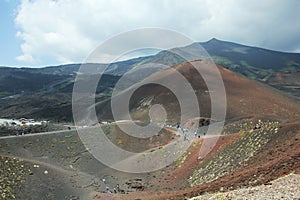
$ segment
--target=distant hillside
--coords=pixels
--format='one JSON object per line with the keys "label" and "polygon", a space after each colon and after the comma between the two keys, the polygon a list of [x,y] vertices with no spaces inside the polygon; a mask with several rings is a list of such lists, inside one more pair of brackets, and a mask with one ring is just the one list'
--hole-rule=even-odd
{"label": "distant hillside", "polygon": [[[80,65],[75,64],[73,65],[55,67],[32,69],[34,68],[12,68],[0,67],[0,98],[4,98],[8,96],[27,93],[72,93],[73,89],[74,82]],[[115,75],[104,74],[101,79],[98,86],[96,93],[102,93],[109,94],[117,81],[118,81],[120,77]]]}
{"label": "distant hillside", "polygon": [[[154,56],[145,58],[143,63],[159,63],[171,66],[177,64],[188,61],[175,54],[178,53],[182,54],[188,57],[199,59],[202,57],[196,54],[202,50],[201,47],[203,47],[211,57],[215,63],[225,67],[233,71],[241,74],[251,79],[260,81],[298,98],[300,98],[300,53],[289,53],[274,51],[256,47],[247,46],[230,42],[218,40],[214,38],[206,42],[200,43],[194,43],[188,46],[172,49],[172,52],[168,51],[162,51]],[[195,59],[190,59],[189,61]]]}
{"label": "distant hillside", "polygon": [[[300,71],[300,54],[294,53],[289,53],[274,51],[256,47],[252,47],[225,41],[221,41],[214,38],[208,42],[200,43],[206,50],[210,55],[218,61],[224,63],[219,63],[232,68],[239,67],[247,67],[251,66],[255,68],[266,69],[271,69],[277,71]],[[221,57],[224,57],[231,61],[232,63],[222,61]]]}
{"label": "distant hillside", "polygon": [[[163,69],[156,64],[171,66],[187,61],[175,53],[187,55],[187,57],[191,57],[190,61],[202,58],[196,53],[199,53],[200,44],[210,55],[214,62],[229,69],[252,79],[260,81],[298,98],[300,98],[300,53],[290,53],[280,52],[223,41],[215,39],[212,39],[202,43],[195,43],[185,47],[176,48],[169,51],[164,50],[155,55],[137,58],[110,64],[85,64],[97,71],[102,70],[107,67],[105,74],[116,76],[120,76],[131,70],[143,69],[142,73],[149,75]],[[77,74],[80,64],[63,65],[40,68],[20,68],[0,67],[0,98],[11,95],[18,94],[22,92],[38,92],[42,91],[55,92],[72,92],[72,84]]]}
{"label": "distant hillside", "polygon": [[[299,104],[295,101],[281,94],[277,91],[256,81],[247,78],[222,67],[218,66],[219,72],[220,70],[225,85],[227,102],[227,109],[226,118],[230,119],[243,116],[255,115],[264,116],[275,116],[279,118],[292,119],[299,118],[300,108]],[[149,120],[149,110],[152,105],[159,104],[163,105],[168,115],[168,120],[174,122],[178,122],[181,115],[186,116],[192,116],[192,113],[180,113],[180,106],[177,98],[170,90],[160,85],[149,84],[139,88],[133,86],[124,91],[125,97],[127,92],[134,92],[130,100],[130,109],[132,117],[137,120]],[[201,113],[201,117],[211,118],[211,99],[206,84],[201,76],[194,67],[204,69],[203,73],[213,78],[212,72],[208,69],[213,65],[209,62],[203,61],[195,61],[176,65],[172,67],[182,74],[186,78],[193,88],[198,99]],[[172,69],[167,69],[156,73],[147,78],[150,80],[168,80],[169,83],[174,85],[178,84],[178,78]],[[97,108],[98,113],[102,113],[103,104],[98,104]],[[104,115],[100,115],[100,117],[108,118],[112,116],[109,112]],[[117,98],[122,102],[122,94],[116,97]],[[190,109],[189,112],[194,112],[195,109]],[[184,98],[189,99],[189,96],[184,96]],[[177,90],[181,90],[180,85]],[[117,99],[114,101],[118,102],[119,100]]]}
{"label": "distant hillside", "polygon": [[204,43],[200,43],[212,57],[215,62],[232,70],[255,80],[258,80],[296,97],[300,98],[300,53],[287,53],[269,50],[255,47],[251,47],[234,43],[221,41],[216,39],[213,39]]}
{"label": "distant hillside", "polygon": [[[300,54],[279,52],[222,41],[215,39],[202,43],[195,43],[185,47],[175,48],[169,51],[164,50],[155,55],[137,58],[110,64],[83,64],[86,68],[83,73],[89,76],[95,76],[105,69],[105,72],[98,84],[96,92],[96,97],[101,99],[100,105],[106,106],[115,85],[124,73],[129,72],[127,74],[130,78],[126,84],[131,85],[162,70],[167,67],[182,63],[187,61],[175,53],[188,57],[190,61],[201,58],[199,51],[200,45],[207,51],[215,63],[249,78],[269,85],[289,95],[300,99]],[[24,115],[42,118],[55,117],[59,111],[60,101],[56,101],[57,96],[63,97],[63,101],[66,101],[68,105],[66,110],[70,110],[71,106],[71,94],[73,90],[74,82],[81,64],[67,64],[69,65],[52,66],[41,68],[22,68],[0,67],[0,111],[3,117],[15,117]],[[42,99],[47,99],[47,105],[57,105],[52,114],[42,111],[44,109],[39,102],[36,106],[24,106],[24,104],[33,103],[39,98]],[[57,118],[64,120],[71,120],[70,116],[65,119],[62,116]],[[33,102],[29,101],[34,95]],[[124,85],[124,89],[128,88]]]}
{"label": "distant hillside", "polygon": [[251,79],[260,81],[298,98],[300,98],[300,74],[300,53],[289,53],[274,51],[256,47],[247,46],[230,42],[218,40],[214,38],[207,42],[199,43],[195,43],[185,47],[175,49],[175,51],[196,52],[199,48],[199,44],[207,51],[215,63],[225,67],[233,71],[241,74]]}

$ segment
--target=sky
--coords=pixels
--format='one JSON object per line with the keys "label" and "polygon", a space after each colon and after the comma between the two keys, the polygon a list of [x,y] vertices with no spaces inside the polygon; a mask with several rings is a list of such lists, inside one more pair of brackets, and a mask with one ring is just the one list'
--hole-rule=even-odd
{"label": "sky", "polygon": [[0,0],[0,66],[30,66],[34,67],[83,62],[88,55],[98,46],[108,39],[121,33],[135,29],[147,27],[156,27],[174,30],[186,35],[200,42],[206,41],[212,38],[280,51],[300,53],[300,0],[294,0],[191,0],[187,1],[181,0]]}

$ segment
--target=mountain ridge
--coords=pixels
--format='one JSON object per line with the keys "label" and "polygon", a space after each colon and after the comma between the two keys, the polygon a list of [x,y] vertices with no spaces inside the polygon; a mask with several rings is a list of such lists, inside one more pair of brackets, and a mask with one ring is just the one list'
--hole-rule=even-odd
{"label": "mountain ridge", "polygon": [[[101,63],[81,63],[53,66],[49,66],[41,68],[28,68],[0,67],[0,86],[4,75],[11,71],[8,78],[13,82],[14,77],[14,73],[25,72],[37,74],[50,74],[54,79],[56,75],[68,76],[70,80],[74,80],[81,65],[91,68],[101,68],[102,72],[106,67],[105,74],[116,76],[120,76],[134,69],[139,69],[146,65],[151,65],[155,70],[152,69],[150,74],[160,70],[157,64],[168,66],[172,66],[183,62],[196,60],[202,57],[196,53],[203,53],[203,47],[208,54],[204,55],[204,59],[212,60],[217,64],[221,65],[233,71],[241,74],[251,79],[258,80],[297,98],[300,98],[300,82],[294,81],[300,78],[300,53],[292,53],[275,51],[259,47],[249,46],[232,42],[219,40],[214,38],[206,42],[196,42],[184,47],[179,47],[169,50],[163,50],[154,55],[145,56],[117,62],[109,64]],[[3,88],[2,86],[0,97],[8,96],[24,91],[17,88]],[[186,55],[187,59],[180,56]],[[28,78],[24,75],[23,80]],[[35,83],[39,85],[44,83]]]}
{"label": "mountain ridge", "polygon": [[[2,117],[17,116],[22,115],[23,103],[28,101],[33,96],[52,99],[55,106],[60,106],[61,101],[54,101],[59,97],[63,96],[63,102],[70,102],[74,83],[78,73],[85,73],[90,76],[94,76],[101,71],[108,67],[98,84],[96,92],[96,98],[107,103],[117,82],[124,74],[129,72],[133,83],[171,66],[185,62],[187,61],[175,53],[184,53],[189,58],[189,52],[192,56],[190,58],[193,59],[194,54],[198,52],[199,44],[194,43],[187,46],[168,50],[164,50],[154,55],[122,61],[110,64],[94,64],[96,63],[83,64],[86,68],[82,71],[78,71],[81,64],[72,64],[39,68],[20,68],[0,67],[0,109],[3,115]],[[248,59],[253,60],[258,59],[252,54],[247,54],[248,49],[253,49],[250,51],[256,51],[260,48],[253,47],[212,39],[206,43],[206,50],[216,51],[209,53],[212,59],[208,58],[208,60],[212,61],[232,71],[254,80],[261,82],[281,91],[296,99],[300,97],[300,54],[288,53],[278,53],[284,56],[280,59],[287,59],[284,55],[291,55],[299,57],[299,61],[292,63],[287,67],[283,61],[280,68],[270,68],[266,69],[253,66],[240,55],[248,57]],[[34,117],[41,118],[47,118],[47,116],[39,113],[39,107],[33,108],[36,112]],[[239,47],[247,49],[246,54],[244,53],[245,49],[235,49]],[[274,51],[264,50],[272,54]],[[228,47],[221,48],[222,44]],[[69,105],[67,111],[71,110]],[[137,75],[130,72],[137,72]],[[262,53],[258,50],[257,54]],[[52,104],[47,101],[49,106]],[[72,119],[68,117],[68,121]],[[274,62],[271,59],[270,63]]]}

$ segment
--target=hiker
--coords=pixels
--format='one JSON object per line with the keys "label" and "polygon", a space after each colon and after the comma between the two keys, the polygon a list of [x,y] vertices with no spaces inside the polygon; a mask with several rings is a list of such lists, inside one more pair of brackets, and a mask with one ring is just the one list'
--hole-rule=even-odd
{"label": "hiker", "polygon": [[184,133],[185,133],[184,130],[184,128],[182,127],[180,127],[181,132]]}
{"label": "hiker", "polygon": [[106,186],[106,191],[109,193],[111,193],[108,186]]}

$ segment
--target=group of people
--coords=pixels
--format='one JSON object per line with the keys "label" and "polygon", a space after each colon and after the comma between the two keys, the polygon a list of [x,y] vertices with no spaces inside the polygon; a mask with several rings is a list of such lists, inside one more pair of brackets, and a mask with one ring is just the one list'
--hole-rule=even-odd
{"label": "group of people", "polygon": [[24,131],[16,131],[16,136],[24,135]]}
{"label": "group of people", "polygon": [[[178,123],[176,127],[177,129],[181,131],[184,136],[184,140],[187,141],[185,140],[190,140],[191,138],[191,134],[188,134],[193,132],[187,128],[183,127]],[[194,136],[196,139],[196,137],[200,137],[200,135],[198,136],[198,133],[196,129],[195,131],[193,131]]]}
{"label": "group of people", "polygon": [[120,185],[118,184],[115,185],[115,188],[114,186],[112,191],[109,186],[107,184],[105,179],[102,179],[102,181],[105,185],[106,183],[106,192],[109,193],[124,193],[124,190],[120,189]]}

